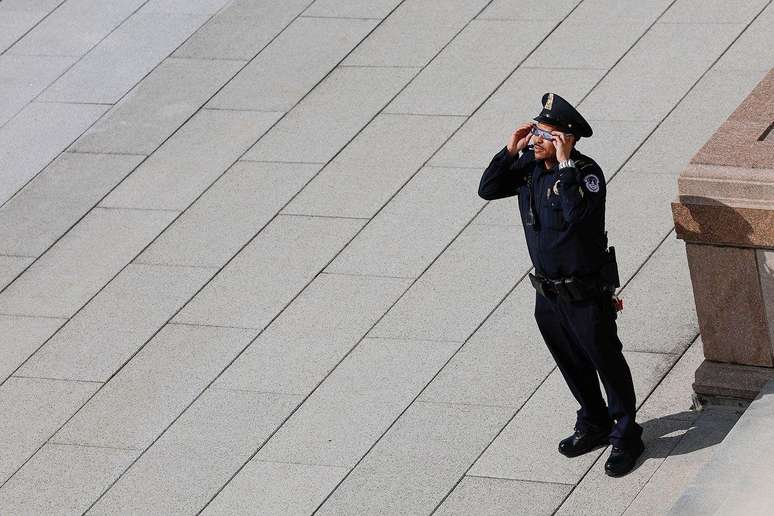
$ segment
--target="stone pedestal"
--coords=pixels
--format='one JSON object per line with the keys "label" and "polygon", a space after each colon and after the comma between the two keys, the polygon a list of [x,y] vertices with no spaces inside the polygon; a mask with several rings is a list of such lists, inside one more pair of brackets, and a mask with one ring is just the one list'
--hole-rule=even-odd
{"label": "stone pedestal", "polygon": [[774,70],[772,70],[693,158],[678,180],[679,198],[672,206],[677,236],[685,241],[705,359],[696,373],[694,389],[699,397],[721,397],[753,399],[763,385],[774,376]]}

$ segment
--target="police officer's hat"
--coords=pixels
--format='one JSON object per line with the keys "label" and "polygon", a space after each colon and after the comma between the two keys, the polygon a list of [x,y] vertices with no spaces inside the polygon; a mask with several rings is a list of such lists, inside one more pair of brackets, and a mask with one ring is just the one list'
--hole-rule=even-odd
{"label": "police officer's hat", "polygon": [[568,102],[559,95],[552,93],[545,93],[542,98],[543,109],[538,116],[533,119],[536,121],[557,126],[567,132],[574,134],[577,137],[590,137],[593,132],[591,127],[578,111]]}

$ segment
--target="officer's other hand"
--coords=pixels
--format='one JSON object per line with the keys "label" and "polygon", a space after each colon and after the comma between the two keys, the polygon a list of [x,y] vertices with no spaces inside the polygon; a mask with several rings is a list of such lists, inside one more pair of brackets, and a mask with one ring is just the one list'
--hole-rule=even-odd
{"label": "officer's other hand", "polygon": [[569,157],[576,139],[572,133],[564,133],[557,131],[552,131],[551,133],[555,138],[551,141],[556,149],[557,160],[561,162],[569,159]]}
{"label": "officer's other hand", "polygon": [[526,147],[531,137],[531,129],[534,124],[529,122],[519,126],[512,134],[507,145],[507,152],[513,157]]}

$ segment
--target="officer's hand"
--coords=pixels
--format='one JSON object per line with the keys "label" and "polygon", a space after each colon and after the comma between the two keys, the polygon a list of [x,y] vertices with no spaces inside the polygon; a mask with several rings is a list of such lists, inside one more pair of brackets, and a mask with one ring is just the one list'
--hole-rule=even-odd
{"label": "officer's hand", "polygon": [[557,160],[561,162],[569,159],[569,157],[575,142],[575,137],[570,133],[564,133],[557,131],[552,131],[551,134],[555,137],[552,141],[556,151]]}
{"label": "officer's hand", "polygon": [[507,145],[507,151],[511,156],[515,156],[519,152],[524,149],[527,145],[531,136],[531,129],[534,124],[529,122],[519,126],[512,134]]}

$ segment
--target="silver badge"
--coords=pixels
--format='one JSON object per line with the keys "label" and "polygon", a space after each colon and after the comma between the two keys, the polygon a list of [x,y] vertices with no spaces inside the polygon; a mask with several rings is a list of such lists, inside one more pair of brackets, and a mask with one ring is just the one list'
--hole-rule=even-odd
{"label": "silver badge", "polygon": [[599,178],[592,174],[588,174],[590,175],[585,176],[584,180],[586,187],[590,192],[595,193],[600,191],[600,185]]}

